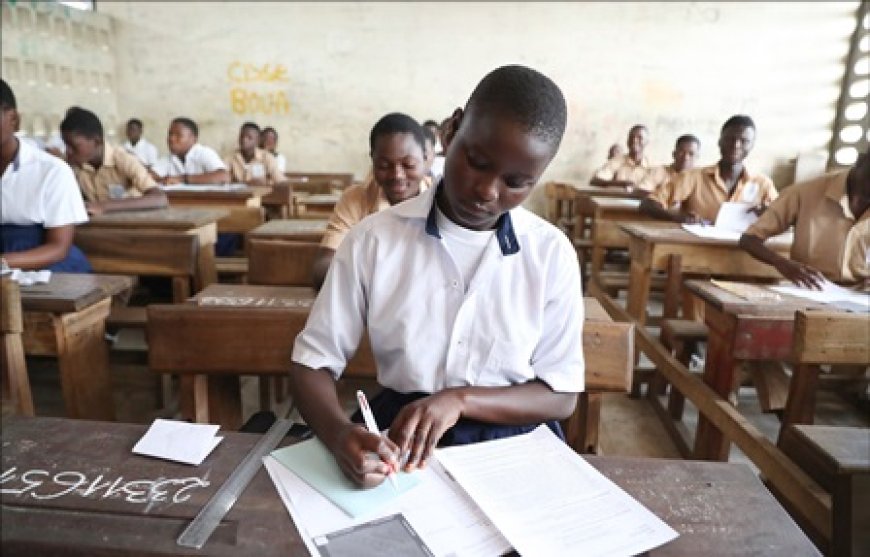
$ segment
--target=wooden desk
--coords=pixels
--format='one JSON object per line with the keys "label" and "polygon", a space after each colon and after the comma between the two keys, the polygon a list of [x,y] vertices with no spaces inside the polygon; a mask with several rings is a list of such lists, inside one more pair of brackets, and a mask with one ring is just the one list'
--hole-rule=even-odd
{"label": "wooden desk", "polygon": [[640,199],[634,198],[598,197],[591,197],[586,202],[591,213],[591,238],[593,243],[591,276],[597,277],[602,268],[605,254],[607,249],[629,248],[629,235],[618,226],[623,223],[649,222],[655,220],[639,211]]}
{"label": "wooden desk", "polygon": [[[781,295],[779,300],[748,300],[722,289],[708,281],[690,280],[684,284],[687,290],[701,299],[705,305],[704,319],[709,331],[703,381],[726,401],[735,386],[737,372],[742,361],[769,360],[787,361],[791,359],[794,320],[795,312],[801,309],[821,309],[834,310],[833,306],[829,306],[793,296]],[[727,461],[730,443],[705,416],[700,414],[694,446],[694,458]]]}
{"label": "wooden desk", "polygon": [[259,239],[316,242],[320,242],[327,228],[328,220],[324,219],[274,219],[263,224],[250,232],[248,237]]}
{"label": "wooden desk", "polygon": [[[131,454],[131,448],[144,432],[147,426],[42,418],[10,418],[3,421],[3,439],[2,544],[4,557],[50,555],[118,557],[140,554],[145,546],[151,556],[191,555],[195,552],[178,547],[174,540],[259,438],[252,434],[221,432],[226,438],[200,466],[194,467]],[[649,553],[654,557],[687,557],[720,552],[732,555],[757,555],[790,557],[819,554],[746,465],[737,464],[590,456],[586,460],[681,534],[677,539]],[[308,554],[266,471],[261,469],[199,554],[217,556],[304,557]],[[22,474],[30,471],[32,487],[20,479]],[[109,490],[116,496],[104,497]]]}
{"label": "wooden desk", "polygon": [[[782,277],[774,267],[760,262],[738,247],[736,241],[703,238],[693,235],[676,224],[670,225],[646,223],[637,224],[627,223],[618,226],[629,235],[630,273],[627,312],[642,326],[646,320],[646,309],[649,297],[652,271],[667,271],[672,256],[679,256],[681,273],[720,277],[727,277],[781,279]],[[792,239],[784,237],[773,237],[765,245],[788,258]],[[680,278],[670,277],[674,281]]]}
{"label": "wooden desk", "polygon": [[204,208],[218,208],[227,210],[228,214],[220,219],[217,224],[217,231],[224,233],[245,233],[263,222],[264,215],[262,207],[262,197],[272,192],[272,186],[246,186],[238,189],[212,190],[204,191],[175,189],[166,192],[171,207]]}
{"label": "wooden desk", "polygon": [[300,217],[309,216],[318,218],[329,217],[334,209],[341,196],[338,194],[311,194],[299,193],[294,195],[296,210],[295,216]]}
{"label": "wooden desk", "polygon": [[110,311],[111,297],[133,287],[130,277],[105,275],[53,273],[48,284],[20,287],[24,328],[22,339],[26,355],[57,356],[66,414],[71,418],[114,420],[114,409],[108,360],[108,349],[105,339],[105,320]]}
{"label": "wooden desk", "polygon": [[[193,288],[199,290],[217,280],[214,246],[217,238],[217,221],[229,214],[226,209],[180,208],[169,208],[157,210],[116,212],[92,217],[83,227],[103,233],[110,239],[117,230],[133,230],[143,232],[161,232],[169,234],[192,235],[198,239],[197,266]],[[94,267],[101,272],[140,275],[148,275],[152,269],[148,266],[137,265],[136,258],[127,257],[123,258],[105,257],[99,253],[86,253],[90,258],[96,257],[100,263]]]}

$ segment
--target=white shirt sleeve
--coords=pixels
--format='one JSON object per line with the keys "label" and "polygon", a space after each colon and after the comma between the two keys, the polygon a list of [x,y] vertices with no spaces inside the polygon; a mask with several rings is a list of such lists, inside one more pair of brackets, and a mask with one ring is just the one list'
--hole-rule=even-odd
{"label": "white shirt sleeve", "polygon": [[154,166],[159,158],[159,153],[156,147],[153,144],[147,143],[144,155],[145,160],[144,163],[146,167],[150,167]]}
{"label": "white shirt sleeve", "polygon": [[58,164],[52,164],[44,176],[43,200],[44,218],[43,227],[51,228],[87,222],[88,218],[81,192],[72,170],[68,165],[58,160]]}
{"label": "white shirt sleeve", "polygon": [[166,157],[161,157],[155,161],[151,169],[155,174],[162,178],[168,176],[172,165],[170,160],[168,156]]}
{"label": "white shirt sleeve", "polygon": [[225,170],[226,166],[219,156],[216,151],[209,147],[203,145],[202,148],[198,150],[198,162],[204,172],[212,172],[218,170]]}

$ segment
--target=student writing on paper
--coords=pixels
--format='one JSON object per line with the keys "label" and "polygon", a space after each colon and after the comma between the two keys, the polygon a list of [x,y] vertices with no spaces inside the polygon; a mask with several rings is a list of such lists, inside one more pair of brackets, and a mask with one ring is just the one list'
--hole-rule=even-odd
{"label": "student writing on paper", "polygon": [[229,175],[223,162],[215,151],[211,148],[198,143],[198,126],[193,120],[183,117],[179,117],[172,120],[168,131],[167,140],[170,156],[159,160],[150,170],[153,176],[160,184],[202,184],[225,183],[229,181]]}
{"label": "student writing on paper", "polygon": [[267,151],[259,147],[261,136],[260,126],[252,122],[245,122],[240,129],[238,141],[239,148],[230,156],[226,159],[225,163],[230,175],[230,181],[234,183],[243,183],[253,186],[269,186],[284,181],[283,173],[279,169],[274,157]]}
{"label": "student writing on paper", "polygon": [[[560,432],[557,421],[571,415],[585,379],[581,339],[583,311],[580,275],[572,245],[559,229],[521,207],[557,152],[567,121],[566,101],[557,85],[537,71],[521,66],[505,66],[492,71],[477,85],[464,109],[456,108],[445,130],[446,173],[438,185],[412,199],[371,216],[352,228],[338,250],[304,329],[295,340],[290,378],[294,399],[306,421],[333,454],[346,475],[366,487],[380,483],[400,454],[408,454],[406,471],[425,465],[435,446],[470,443],[528,432],[543,423]],[[377,363],[378,379],[384,390],[370,402],[380,428],[389,428],[389,441],[369,432],[346,417],[336,395],[335,383],[355,351],[366,326]],[[366,457],[377,452],[381,460]]]}
{"label": "student writing on paper", "polygon": [[90,272],[91,268],[83,253],[73,245],[75,225],[86,222],[88,218],[82,197],[71,169],[65,162],[39,149],[31,142],[19,140],[15,135],[21,123],[14,94],[5,80],[0,79],[0,179],[0,258],[5,266],[27,270],[47,269],[57,272]]}
{"label": "student writing on paper", "polygon": [[277,151],[278,133],[273,127],[267,127],[262,130],[260,143],[260,147],[270,153],[274,158],[279,171],[283,175],[286,171],[286,165],[287,167],[286,157],[281,153]]}
{"label": "student writing on paper", "polygon": [[672,164],[651,168],[643,180],[637,186],[642,190],[650,192],[674,180],[684,172],[692,170],[700,149],[700,140],[692,134],[686,134],[679,137],[676,141],[673,153],[673,160]]}
{"label": "student writing on paper", "polygon": [[146,168],[150,168],[156,163],[159,158],[158,148],[148,141],[143,136],[143,125],[142,121],[136,118],[131,118],[126,125],[126,135],[128,139],[123,146],[126,151],[134,155]]}
{"label": "student writing on paper", "polygon": [[313,267],[313,283],[316,289],[322,285],[335,253],[351,228],[366,217],[416,196],[427,189],[424,131],[412,117],[399,113],[390,113],[381,118],[371,130],[369,138],[370,155],[372,162],[372,173],[364,184],[351,186],[344,191],[331,216]]}
{"label": "student writing on paper", "polygon": [[[784,277],[801,286],[820,288],[825,277],[831,281],[850,283],[861,281],[866,287],[870,272],[870,209],[870,152],[865,149],[851,169],[828,174],[806,182],[788,187],[760,218],[741,236],[739,245],[754,257],[775,267]],[[763,245],[766,239],[787,230],[794,225],[794,238],[789,259],[782,257]]]}
{"label": "student writing on paper", "polygon": [[649,162],[644,155],[644,151],[649,141],[649,131],[645,125],[635,125],[630,129],[627,140],[628,153],[624,155],[618,155],[609,159],[603,166],[596,171],[590,182],[592,186],[623,188],[628,191],[634,191],[644,181],[650,168]]}
{"label": "student writing on paper", "polygon": [[146,169],[135,156],[122,149],[114,147],[105,142],[102,124],[94,113],[78,107],[71,107],[60,125],[62,136],[66,145],[66,156],[73,170],[85,200],[88,213],[94,215],[116,211],[150,209],[166,207],[168,202],[165,193],[161,191]]}
{"label": "student writing on paper", "polygon": [[[765,175],[751,172],[744,162],[754,145],[756,133],[755,124],[749,116],[735,115],[728,119],[722,127],[718,143],[721,157],[717,164],[684,172],[675,179],[659,187],[641,202],[640,210],[655,218],[682,223],[702,223],[713,224],[721,204],[726,201],[739,201],[752,203],[754,207],[763,208],[779,196],[773,182]],[[670,209],[678,203],[679,209]]]}

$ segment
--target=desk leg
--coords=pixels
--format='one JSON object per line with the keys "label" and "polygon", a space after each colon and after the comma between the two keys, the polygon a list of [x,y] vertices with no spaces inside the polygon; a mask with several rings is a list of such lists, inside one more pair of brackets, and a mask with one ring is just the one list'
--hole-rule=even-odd
{"label": "desk leg", "polygon": [[637,321],[637,326],[644,326],[646,319],[646,310],[648,301],[651,282],[651,267],[643,265],[635,261],[632,261],[630,267],[629,288],[628,292],[627,309],[628,314]]}
{"label": "desk leg", "polygon": [[197,275],[194,286],[195,290],[199,292],[207,286],[217,282],[215,247],[213,242],[208,244],[200,245],[197,260]]}
{"label": "desk leg", "polygon": [[74,313],[63,314],[54,318],[58,360],[62,388],[67,415],[72,418],[79,418],[114,421],[115,417],[108,360],[108,347],[105,340],[105,320],[110,311],[111,299],[107,298],[84,310]]}
{"label": "desk leg", "polygon": [[586,454],[597,454],[599,449],[599,431],[601,407],[601,393],[580,392],[578,396],[577,406],[574,413],[561,424],[565,434],[567,442],[577,453]]}
{"label": "desk leg", "polygon": [[591,264],[591,276],[597,278],[602,270],[605,254],[605,250],[602,246],[595,244],[592,249]]}
{"label": "desk leg", "polygon": [[[707,307],[707,322],[709,330],[707,353],[703,378],[704,382],[721,397],[721,402],[727,403],[730,394],[734,388],[739,365],[734,355],[734,343],[736,335],[736,321],[714,311]],[[694,449],[694,459],[728,461],[730,443],[708,418],[702,414],[699,417]]]}
{"label": "desk leg", "polygon": [[819,374],[819,365],[801,364],[795,366],[789,386],[789,390],[784,411],[780,432],[784,431],[789,424],[812,424],[814,420],[815,400]]}
{"label": "desk leg", "polygon": [[205,423],[218,424],[225,429],[236,431],[240,428],[242,420],[240,377],[234,374],[222,375],[199,374],[195,375],[182,375],[180,383],[180,411],[183,419],[191,419],[198,423]]}

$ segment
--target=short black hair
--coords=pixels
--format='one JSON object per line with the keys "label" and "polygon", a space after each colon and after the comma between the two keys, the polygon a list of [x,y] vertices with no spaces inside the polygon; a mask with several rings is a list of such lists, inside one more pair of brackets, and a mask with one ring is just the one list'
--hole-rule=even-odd
{"label": "short black hair", "polygon": [[195,137],[198,137],[198,127],[196,123],[192,119],[185,117],[176,117],[170,122],[170,127],[176,123],[181,125],[187,128],[192,132]]}
{"label": "short black hair", "polygon": [[369,136],[370,149],[373,153],[376,139],[381,136],[403,133],[410,133],[420,146],[425,153],[425,143],[424,128],[421,127],[418,122],[408,115],[401,113],[389,113],[378,120],[372,129]]}
{"label": "short black hair", "polygon": [[422,129],[425,139],[427,139],[432,143],[433,147],[437,141],[435,134],[427,125],[423,125]]}
{"label": "short black hair", "polygon": [[720,133],[724,133],[726,129],[733,127],[751,128],[755,131],[756,127],[754,121],[747,115],[739,114],[729,117],[721,128]]}
{"label": "short black hair", "polygon": [[567,107],[565,99],[560,89],[551,79],[534,69],[518,65],[507,65],[493,70],[483,78],[475,88],[466,104],[465,111],[470,112],[477,110],[493,111],[510,118],[524,127],[530,132],[553,145],[555,151],[559,146],[567,124]]}
{"label": "short black hair", "polygon": [[244,132],[247,129],[251,129],[255,131],[259,134],[261,134],[262,133],[260,128],[256,123],[249,121],[243,123],[240,128],[240,133]]}
{"label": "short black hair", "polygon": [[0,106],[4,109],[17,109],[17,101],[11,88],[5,80],[0,79]]}
{"label": "short black hair", "polygon": [[139,127],[141,129],[144,127],[142,122],[140,119],[136,118],[130,118],[127,123],[127,127],[131,126],[131,125]]}
{"label": "short black hair", "polygon": [[98,117],[92,112],[81,107],[73,106],[67,110],[64,118],[60,124],[60,130],[62,134],[69,133],[89,138],[103,138],[103,127]]}
{"label": "short black hair", "polygon": [[438,123],[434,120],[430,119],[423,122],[422,126],[425,128],[429,126],[433,126],[437,128],[439,128],[440,127]]}
{"label": "short black hair", "polygon": [[647,126],[643,124],[637,124],[633,126],[632,126],[629,131],[629,135],[631,135],[634,131],[642,129],[648,131],[646,132],[650,132]]}
{"label": "short black hair", "polygon": [[700,146],[700,141],[695,135],[691,134],[684,134],[677,138],[675,143],[675,147],[683,143],[692,142]]}
{"label": "short black hair", "polygon": [[261,130],[261,134],[265,135],[267,133],[273,133],[278,139],[278,134],[274,127],[270,126],[266,127]]}

